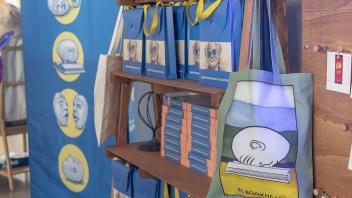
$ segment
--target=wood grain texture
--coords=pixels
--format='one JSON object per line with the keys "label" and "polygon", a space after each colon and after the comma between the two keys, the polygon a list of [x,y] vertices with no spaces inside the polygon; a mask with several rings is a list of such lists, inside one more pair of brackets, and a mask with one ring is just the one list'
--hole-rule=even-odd
{"label": "wood grain texture", "polygon": [[325,192],[330,196],[345,197],[347,198],[352,197],[352,172],[347,169],[352,141],[352,117],[352,100],[347,94],[343,94],[326,90],[326,64],[327,58],[326,51],[316,52],[313,50],[314,46],[319,45],[335,52],[340,45],[346,52],[352,52],[352,22],[349,20],[352,16],[352,0],[304,0],[302,3],[303,10],[302,19],[302,68],[303,72],[314,73],[314,113],[315,117],[314,122],[314,159],[315,187]]}
{"label": "wood grain texture", "polygon": [[202,175],[190,169],[170,160],[168,160],[160,156],[160,152],[147,152],[139,151],[138,148],[139,143],[135,144],[129,144],[107,147],[107,151],[106,153],[108,157],[113,157],[117,156],[125,160],[138,167],[144,171],[178,188],[183,191],[187,192],[197,198],[202,198],[206,197],[210,184],[211,180],[210,178]]}

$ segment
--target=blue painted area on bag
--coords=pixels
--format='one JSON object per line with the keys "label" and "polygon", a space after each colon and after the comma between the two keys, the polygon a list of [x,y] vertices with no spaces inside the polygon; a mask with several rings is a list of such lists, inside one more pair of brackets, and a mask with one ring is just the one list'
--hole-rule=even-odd
{"label": "blue painted area on bag", "polygon": [[[136,56],[141,56],[138,58],[134,57],[130,57],[130,60],[127,59],[127,54],[128,56],[129,52],[125,52],[124,63],[124,72],[134,74],[140,75],[144,75],[145,65],[145,39],[143,31],[143,19],[144,21],[143,9],[139,8],[135,8],[135,9],[124,10],[123,14],[124,22],[123,32],[124,34],[124,45],[129,45],[130,43],[128,42],[135,42],[137,46],[134,46],[134,50],[137,50],[137,48],[141,48],[141,53],[143,53],[139,55],[136,51],[134,54],[138,54]],[[138,46],[138,44],[142,44],[142,46]],[[140,62],[136,60],[136,59],[140,59]]]}
{"label": "blue painted area on bag", "polygon": [[217,71],[204,70],[200,70],[201,75],[200,78],[200,84],[204,86],[208,86],[222,88],[226,89],[228,84],[229,78],[229,72]]}
{"label": "blue painted area on bag", "polygon": [[[179,53],[178,55],[179,51],[178,49],[176,50],[177,54],[177,59],[184,57],[183,58],[183,64],[179,63],[182,61],[178,60],[177,60],[177,64],[178,78],[184,78],[185,76],[185,71],[186,67],[185,65],[187,62],[187,43],[186,30],[187,24],[186,26],[185,7],[183,6],[174,6],[173,9],[174,16],[175,32],[175,41],[180,43],[180,41],[184,43],[184,48],[183,53],[180,57]],[[178,48],[178,44],[176,43],[176,48]]]}
{"label": "blue painted area on bag", "polygon": [[169,186],[169,193],[170,191],[169,195],[170,193],[169,197],[171,198],[188,198],[188,194],[187,193],[180,190],[179,189],[179,193],[178,197],[177,197],[175,187],[171,186]]}
{"label": "blue painted area on bag", "polygon": [[[200,28],[199,24],[192,26],[191,25],[187,19],[187,40],[188,38],[187,47],[187,63],[185,77],[186,79],[195,80],[199,80],[199,75],[200,77],[199,70],[199,65],[192,65],[190,62],[190,58],[189,54],[192,54],[192,48],[190,44],[190,41],[198,41],[199,43],[200,35]],[[189,9],[189,14],[192,20],[193,20],[196,18],[196,14],[197,4],[192,4]]]}
{"label": "blue painted area on bag", "polygon": [[[276,131],[297,131],[296,120],[296,113],[294,108],[274,107],[266,107],[255,105],[250,104],[243,102],[234,100],[232,104],[230,110],[226,119],[226,123],[232,126],[236,127],[259,126],[270,128]],[[285,122],[282,121],[285,120]]]}
{"label": "blue painted area on bag", "polygon": [[[212,15],[205,20],[200,20],[200,43],[205,42],[203,47],[201,47],[201,53],[207,54],[204,47],[210,43],[218,45],[223,48],[228,44],[230,44],[230,62],[226,61],[224,63],[222,59],[229,57],[226,55],[220,56],[224,52],[228,52],[228,50],[220,49],[218,60],[218,71],[207,70],[208,66],[204,65],[201,66],[200,75],[200,84],[202,85],[222,88],[226,88],[228,83],[227,81],[229,76],[221,73],[226,73],[236,71],[238,70],[240,51],[242,32],[243,10],[244,4],[244,0],[223,0]],[[209,1],[203,6],[206,8],[213,4],[215,1]],[[206,64],[205,62],[200,64]]]}
{"label": "blue painted area on bag", "polygon": [[[150,77],[162,79],[177,79],[176,51],[174,31],[173,15],[173,11],[171,6],[162,6],[157,8],[153,7],[148,9],[146,23],[147,27],[151,27],[151,25],[153,20],[154,10],[157,9],[159,20],[155,33],[149,36],[146,36],[146,43],[156,41],[154,42],[161,41],[164,43],[165,51],[160,52],[164,54],[165,62],[163,62],[163,65],[155,64],[151,64],[152,57],[147,57],[147,59],[150,59],[150,63],[146,62],[145,66],[146,70],[146,75]],[[145,50],[150,50],[148,45]],[[158,50],[158,58],[160,54]],[[148,54],[151,55],[151,53]]]}
{"label": "blue painted area on bag", "polygon": [[133,187],[134,185],[133,192],[133,197],[144,198],[158,198],[160,195],[160,190],[161,182],[159,179],[155,178],[145,178],[145,179],[140,176],[139,175],[138,171],[135,171],[133,175]]}
{"label": "blue painted area on bag", "polygon": [[121,161],[116,161],[112,160],[111,166],[113,179],[114,188],[118,190],[120,192],[130,197],[132,197],[132,177],[133,175],[135,170],[134,167],[127,167],[125,166],[125,162]]}

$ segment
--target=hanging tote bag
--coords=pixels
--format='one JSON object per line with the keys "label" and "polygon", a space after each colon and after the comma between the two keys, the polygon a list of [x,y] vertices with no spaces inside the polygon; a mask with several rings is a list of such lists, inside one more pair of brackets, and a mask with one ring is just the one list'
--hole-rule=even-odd
{"label": "hanging tote bag", "polygon": [[185,72],[187,60],[187,43],[186,30],[187,24],[186,26],[185,12],[185,8],[186,7],[178,5],[180,6],[174,6],[173,8],[174,18],[175,38],[176,44],[177,72],[178,78],[184,78],[185,76]]}
{"label": "hanging tote bag", "polygon": [[122,59],[120,55],[116,55],[116,49],[118,49],[121,44],[122,38],[122,32],[123,22],[122,17],[123,7],[120,7],[119,13],[116,22],[115,28],[111,42],[109,50],[107,55],[102,54],[99,58],[98,66],[94,88],[94,122],[98,145],[99,146],[104,143],[106,139],[112,136],[116,130],[117,109],[116,98],[118,97],[119,89],[119,85],[111,81],[110,76],[110,72],[122,71]]}
{"label": "hanging tote bag", "polygon": [[[199,17],[200,33],[200,83],[201,85],[226,88],[228,81],[230,72],[237,71],[239,63],[240,49],[241,45],[242,27],[244,4],[245,0],[211,0],[204,4],[204,0],[200,0],[197,10],[197,16]],[[203,12],[203,7],[205,8]]]}
{"label": "hanging tote bag", "polygon": [[[217,170],[208,193],[208,197],[297,197],[311,197],[313,184],[312,157],[312,98],[313,94],[312,75],[303,73],[291,74],[285,74],[285,68],[280,44],[270,14],[270,1],[264,2],[267,9],[270,33],[272,72],[253,69],[248,69],[231,74],[229,83],[224,97],[220,106],[218,134]],[[254,16],[259,13],[260,1],[254,1]],[[254,17],[253,24],[259,24],[258,17]],[[253,52],[253,58],[258,60],[258,54]],[[258,43],[252,45],[258,47]]]}
{"label": "hanging tote bag", "polygon": [[200,72],[199,74],[200,56],[200,48],[199,41],[200,33],[198,17],[196,15],[197,4],[192,0],[185,2],[186,15],[187,23],[187,52],[188,50],[187,57],[187,64],[185,70],[185,77],[186,79],[195,80],[199,80]]}
{"label": "hanging tote bag", "polygon": [[143,33],[143,28],[142,28],[144,17],[142,8],[132,8],[130,9],[126,9],[123,13],[123,17],[125,24],[123,28],[124,40],[123,38],[124,64],[124,72],[132,74],[144,75],[145,69],[144,67],[145,63],[145,37]]}
{"label": "hanging tote bag", "polygon": [[146,64],[145,64],[147,76],[162,79],[177,79],[176,49],[175,42],[174,27],[173,14],[173,10],[172,6],[165,6],[159,2],[154,7],[150,7],[150,5],[145,5],[144,8],[144,32],[146,36]]}

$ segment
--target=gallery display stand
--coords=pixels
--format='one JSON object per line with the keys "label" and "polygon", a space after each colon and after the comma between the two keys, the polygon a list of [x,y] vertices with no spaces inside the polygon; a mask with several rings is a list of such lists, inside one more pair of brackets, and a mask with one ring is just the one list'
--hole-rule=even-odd
{"label": "gallery display stand", "polygon": [[[163,80],[142,76],[129,74],[122,72],[116,72],[111,74],[114,81],[120,84],[120,96],[118,100],[117,140],[118,145],[107,148],[106,152],[107,156],[111,158],[116,156],[127,161],[132,164],[140,168],[140,170],[148,175],[154,176],[196,197],[205,197],[209,188],[211,179],[207,177],[195,172],[188,168],[169,160],[167,160],[160,155],[160,152],[146,152],[138,150],[138,146],[142,143],[130,144],[126,144],[128,117],[128,107],[131,91],[132,83],[136,81],[152,84],[152,89],[155,95],[153,98],[155,112],[160,112],[161,105],[157,95],[173,92],[191,92],[210,96],[212,108],[218,108],[226,89],[223,89],[201,86],[195,81],[179,79],[177,80]],[[161,115],[156,114],[156,119]],[[159,137],[160,131],[158,131],[157,136]]]}
{"label": "gallery display stand", "polygon": [[[143,143],[126,144],[127,140],[128,120],[128,109],[132,87],[132,83],[137,81],[151,84],[154,93],[153,97],[154,111],[161,113],[161,101],[158,99],[159,95],[172,92],[191,92],[210,96],[211,107],[218,109],[225,92],[225,89],[202,86],[196,81],[180,79],[174,80],[163,80],[137,75],[128,74],[123,72],[112,72],[111,79],[114,83],[118,83],[120,88],[120,96],[116,98],[118,117],[116,123],[117,127],[116,132],[117,144],[106,148],[106,156],[110,158],[118,157],[138,167],[141,175],[145,177],[152,176],[156,177],[173,186],[195,197],[206,197],[208,191],[210,186],[211,178],[202,175],[188,168],[162,157],[159,152],[146,152],[138,150],[138,146]],[[286,9],[285,0],[275,1],[272,12],[278,31],[286,63],[287,63],[287,32]],[[251,29],[250,24],[253,6],[253,0],[246,0],[246,4],[244,14],[241,51],[240,62],[240,69],[244,68],[248,65],[249,37]],[[154,3],[157,1],[147,0],[117,0],[118,5],[136,5],[146,3]],[[176,0],[162,0],[162,2],[179,2]],[[157,138],[160,139],[160,128],[157,132]],[[156,120],[162,115],[155,113]]]}

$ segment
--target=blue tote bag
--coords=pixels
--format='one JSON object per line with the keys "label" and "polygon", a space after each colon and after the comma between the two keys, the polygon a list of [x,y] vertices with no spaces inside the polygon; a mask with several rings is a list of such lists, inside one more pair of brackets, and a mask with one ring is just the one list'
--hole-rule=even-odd
{"label": "blue tote bag", "polygon": [[[212,0],[204,3],[204,0],[200,0],[197,10],[197,16],[201,19],[199,20],[200,28],[200,84],[203,85],[223,88],[227,87],[228,80],[230,72],[237,71],[239,62],[240,51],[241,43],[244,0]],[[203,12],[203,7],[205,8]]]}
{"label": "blue tote bag", "polygon": [[124,26],[123,30],[124,38],[123,42],[124,48],[123,53],[124,51],[124,72],[134,74],[144,75],[145,55],[145,37],[143,33],[143,27],[142,29],[144,17],[142,8],[134,8],[132,9],[128,9],[123,11]]}
{"label": "blue tote bag", "polygon": [[177,61],[177,70],[178,78],[184,78],[185,76],[186,67],[187,61],[187,42],[186,31],[187,27],[186,23],[185,8],[184,6],[175,6],[173,7],[174,19],[174,26],[175,34]]}
{"label": "blue tote bag", "polygon": [[[254,1],[254,11],[252,23],[252,30],[258,31],[260,23],[260,3],[263,2],[265,14],[268,19],[270,38],[270,51],[272,71],[258,70],[267,66],[257,64],[253,65],[255,69],[248,69],[230,74],[230,80],[219,110],[219,118],[217,152],[217,171],[213,178],[207,197],[247,197],[251,198],[258,197],[311,197],[313,185],[312,150],[312,100],[313,94],[312,75],[303,73],[286,74],[282,51],[270,13],[270,1]],[[260,43],[260,39],[252,38],[252,62],[260,61]]]}
{"label": "blue tote bag", "polygon": [[198,18],[196,15],[197,4],[196,4],[192,1],[187,1],[185,7],[186,11],[187,27],[187,64],[185,73],[185,77],[186,79],[195,80],[199,80],[200,75],[199,71],[200,59],[200,47],[199,43],[200,33],[200,28],[198,20]]}
{"label": "blue tote bag", "polygon": [[157,3],[154,7],[147,5],[144,6],[144,33],[146,36],[146,64],[145,64],[147,76],[162,79],[177,79],[176,49],[175,42],[174,27],[173,14],[173,10],[172,6],[165,6],[161,3]]}

